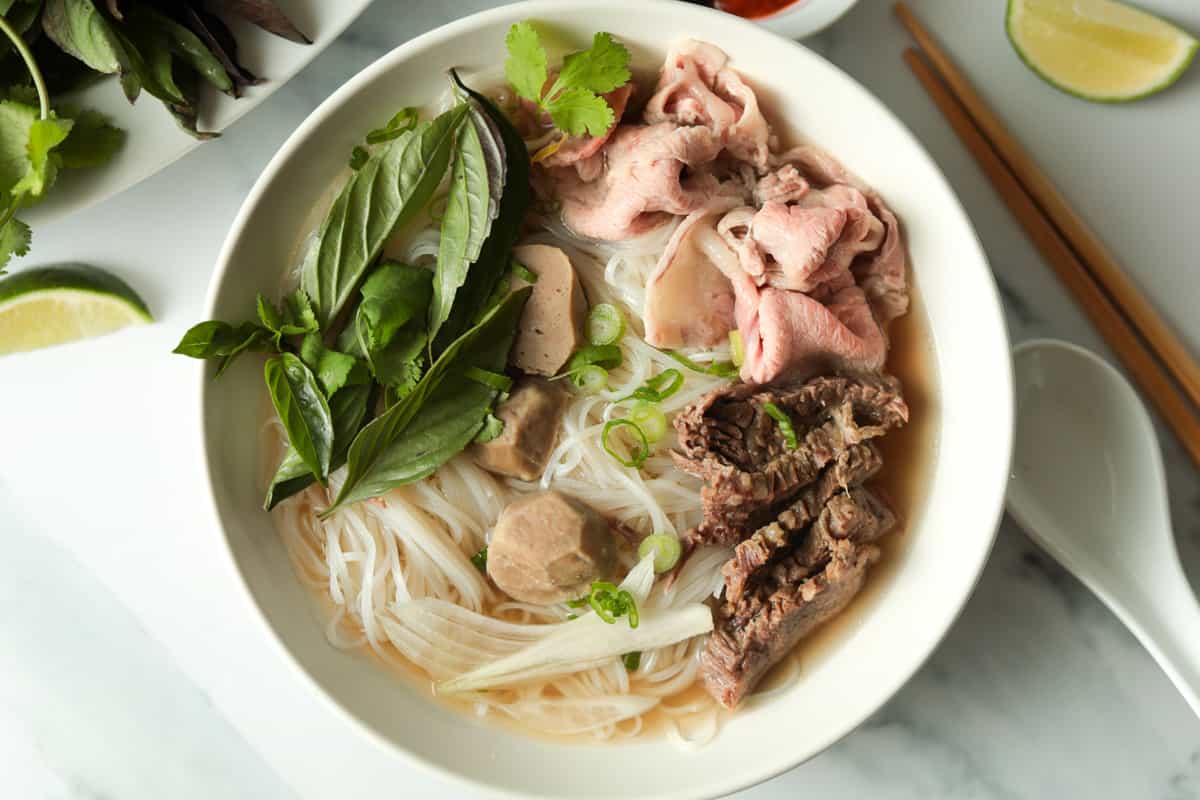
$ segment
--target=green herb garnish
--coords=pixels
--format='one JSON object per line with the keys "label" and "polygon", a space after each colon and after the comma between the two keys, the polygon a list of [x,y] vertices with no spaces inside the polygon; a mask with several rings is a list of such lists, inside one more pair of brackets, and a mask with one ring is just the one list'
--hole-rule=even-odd
{"label": "green herb garnish", "polygon": [[576,385],[581,385],[578,376],[586,367],[599,367],[605,370],[613,369],[620,366],[624,360],[619,347],[613,344],[608,345],[589,345],[579,348],[572,356],[562,371],[550,380],[555,380],[568,377],[572,378]]}
{"label": "green herb garnish", "polygon": [[401,109],[386,123],[384,127],[372,130],[366,135],[365,139],[368,144],[378,144],[392,140],[414,129],[419,122],[419,113],[417,108],[409,106]]}
{"label": "green herb garnish", "polygon": [[585,326],[586,336],[590,344],[598,346],[615,344],[623,335],[625,330],[624,318],[617,306],[607,303],[602,303],[592,307],[587,317]]}
{"label": "green herb garnish", "polygon": [[506,78],[519,96],[531,102],[548,115],[559,130],[574,136],[602,136],[615,122],[614,111],[601,96],[627,83],[630,79],[628,50],[609,34],[603,32],[595,34],[591,48],[566,56],[556,78],[550,86],[546,87],[549,76],[547,55],[536,29],[529,22],[518,22],[511,27],[506,38],[508,57],[505,62]]}
{"label": "green herb garnish", "polygon": [[739,369],[730,361],[715,361],[706,365],[695,361],[685,355],[674,350],[662,350],[663,353],[690,370],[703,374],[730,379],[738,377]]}
{"label": "green herb garnish", "polygon": [[488,553],[488,548],[485,544],[480,550],[470,557],[471,563],[482,573],[486,573]]}
{"label": "green herb garnish", "polygon": [[624,402],[630,400],[638,400],[655,403],[661,402],[676,393],[684,382],[684,375],[678,370],[669,368],[652,377],[644,384],[629,395],[617,402]]}
{"label": "green herb garnish", "polygon": [[600,619],[606,623],[613,624],[621,617],[627,617],[630,629],[637,629],[639,622],[639,614],[635,600],[631,593],[607,581],[596,581],[591,584],[590,594],[575,601],[569,601],[566,605],[575,608],[590,606]]}
{"label": "green herb garnish", "polygon": [[677,537],[667,534],[653,534],[643,539],[638,548],[637,553],[639,560],[644,558],[652,552],[654,556],[654,572],[659,573],[664,573],[670,570],[677,564],[682,553],[682,545]]}
{"label": "green herb garnish", "polygon": [[[640,427],[632,420],[625,418],[609,420],[603,428],[601,441],[603,449],[623,466],[631,468],[639,468],[644,464],[650,453],[650,447],[648,439]],[[636,448],[628,458],[612,448],[610,444],[610,435],[617,429],[627,430],[635,439]]]}
{"label": "green herb garnish", "polygon": [[[278,305],[259,297],[257,320],[236,325],[214,320],[192,327],[175,350],[183,355],[219,360],[218,374],[247,350],[276,352],[265,367],[268,387],[290,444],[273,478],[264,504],[268,509],[345,465],[347,476],[334,502],[322,515],[428,476],[474,441],[488,441],[503,432],[503,423],[493,412],[512,386],[505,373],[509,352],[530,286],[512,292],[504,279],[529,201],[529,157],[515,128],[488,99],[466,87],[453,75],[461,102],[437,118],[412,128],[416,116],[404,110],[374,136],[367,161],[352,175],[326,215],[302,271],[301,287]],[[434,191],[450,171],[451,186],[443,219],[438,272],[380,259],[383,244],[396,228],[429,210]]]}
{"label": "green herb garnish", "polygon": [[531,270],[525,265],[513,258],[511,262],[512,273],[527,284],[535,284],[538,280],[538,275]]}
{"label": "green herb garnish", "polygon": [[635,671],[640,667],[641,651],[633,651],[622,656],[622,662],[628,671]]}
{"label": "green herb garnish", "polygon": [[789,449],[796,449],[798,446],[798,439],[791,419],[786,413],[773,403],[769,402],[763,402],[762,407],[763,411],[777,423],[785,442]]}

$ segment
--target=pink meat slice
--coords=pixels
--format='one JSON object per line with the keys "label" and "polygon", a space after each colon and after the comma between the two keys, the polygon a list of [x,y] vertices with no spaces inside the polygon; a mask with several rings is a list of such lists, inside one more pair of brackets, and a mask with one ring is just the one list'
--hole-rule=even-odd
{"label": "pink meat slice", "polygon": [[735,158],[751,163],[761,170],[765,168],[769,159],[770,128],[761,111],[754,91],[728,63],[728,55],[713,45],[693,40],[685,40],[672,47],[664,64],[656,91],[647,103],[644,114],[648,123],[667,121],[681,125],[706,127],[712,130]]}
{"label": "pink meat slice", "polygon": [[768,202],[754,215],[751,225],[751,237],[764,256],[762,282],[774,287],[801,292],[810,292],[823,283],[845,272],[848,264],[829,258],[840,240],[847,225],[847,211],[842,208],[789,206],[778,202]]}
{"label": "pink meat slice", "polygon": [[808,295],[768,286],[760,289],[745,276],[731,281],[735,292],[735,318],[743,341],[744,355],[741,378],[748,383],[767,383],[783,375],[811,373],[824,368],[875,371],[881,368],[886,358],[887,341],[874,317],[861,288],[855,285],[845,286],[833,294],[825,304]]}
{"label": "pink meat slice", "polygon": [[684,168],[713,161],[722,146],[710,130],[702,127],[679,127],[669,122],[650,125],[620,125],[607,144],[595,155],[570,167],[560,167],[537,171],[541,193],[559,199],[564,222],[579,235],[603,240],[622,240],[642,234],[666,222],[670,215],[687,215],[724,196],[741,193],[738,188],[720,183],[709,173],[698,173],[684,178]]}
{"label": "pink meat slice", "polygon": [[[907,278],[907,257],[898,220],[880,195],[847,170],[831,155],[812,145],[803,145],[791,149],[774,158],[779,173],[790,165],[814,186],[830,190],[840,186],[857,191],[862,195],[871,214],[882,227],[882,232],[871,225],[871,230],[864,230],[862,257],[854,259],[851,269],[880,322],[885,323],[906,313],[909,305]],[[876,246],[864,249],[879,236]]]}

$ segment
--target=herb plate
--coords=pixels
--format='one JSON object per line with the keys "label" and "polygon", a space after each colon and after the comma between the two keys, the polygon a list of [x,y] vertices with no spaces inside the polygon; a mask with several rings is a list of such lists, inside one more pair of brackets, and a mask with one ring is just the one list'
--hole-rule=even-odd
{"label": "herb plate", "polygon": [[[106,79],[78,94],[65,95],[60,99],[104,113],[117,126],[126,131],[125,145],[107,165],[96,169],[63,171],[56,187],[41,203],[22,211],[21,215],[36,231],[38,227],[102,201],[146,179],[203,143],[184,132],[156,99],[143,95],[136,104],[129,104],[115,79]],[[312,38],[312,45],[301,45],[271,35],[238,20],[228,22],[238,41],[239,60],[251,71],[266,78],[261,85],[247,87],[242,97],[235,99],[207,90],[201,108],[201,125],[205,130],[222,131],[271,95],[324,50],[366,9],[372,0],[339,0],[333,3],[316,0],[289,0],[280,3],[296,26]]]}

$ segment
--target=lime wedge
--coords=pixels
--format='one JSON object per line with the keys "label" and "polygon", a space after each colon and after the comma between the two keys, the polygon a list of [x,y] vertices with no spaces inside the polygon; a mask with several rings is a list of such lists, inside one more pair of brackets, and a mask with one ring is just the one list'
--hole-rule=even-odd
{"label": "lime wedge", "polygon": [[130,325],[150,322],[152,318],[145,304],[129,286],[118,278],[98,268],[82,264],[64,264],[21,271],[0,280],[0,355],[38,349],[80,339],[100,336]]}
{"label": "lime wedge", "polygon": [[1088,100],[1102,102],[1126,102],[1153,94],[1172,84],[1190,64],[1199,46],[1196,38],[1166,21],[1133,7],[1110,0],[1009,0],[1006,25],[1008,36],[1018,54],[1033,71],[1056,88]]}

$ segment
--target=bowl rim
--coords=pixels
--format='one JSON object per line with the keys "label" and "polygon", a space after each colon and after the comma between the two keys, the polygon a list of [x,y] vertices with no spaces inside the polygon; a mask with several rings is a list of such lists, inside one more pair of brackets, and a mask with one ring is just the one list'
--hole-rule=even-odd
{"label": "bowl rim", "polygon": [[[1005,354],[1012,348],[998,287],[974,225],[940,167],[913,132],[872,91],[823,56],[750,20],[710,8],[668,0],[572,0],[570,7],[559,0],[520,0],[458,18],[403,42],[368,64],[317,105],[288,137],[265,166],[239,208],[219,252],[203,305],[206,318],[216,318],[220,289],[226,279],[238,241],[246,234],[249,220],[266,191],[311,132],[372,81],[401,66],[411,55],[450,41],[461,34],[517,14],[528,18],[551,12],[602,10],[610,14],[620,2],[642,9],[650,7],[670,8],[673,14],[720,15],[723,23],[748,36],[776,38],[822,61],[858,90],[873,112],[888,119],[928,165],[967,228],[974,250],[971,259],[984,268],[988,295],[979,303],[993,317]],[[994,546],[1002,516],[1013,449],[1015,416],[1014,378],[1011,357],[1007,356],[994,366],[1004,389],[997,446],[1002,456],[993,464],[995,489],[986,508],[980,511],[980,529],[986,524],[987,535],[981,535],[975,563],[962,565],[969,577],[960,596],[953,599],[954,607],[934,628],[927,645],[910,666],[891,672],[871,709],[849,717],[817,739],[818,744],[811,752],[786,755],[733,774],[721,783],[704,787],[700,792],[680,790],[657,796],[663,800],[691,800],[722,797],[769,780],[810,760],[855,731],[904,687],[937,650],[975,591]],[[498,786],[431,761],[383,735],[327,690],[297,657],[279,633],[251,587],[233,546],[217,492],[215,460],[209,446],[208,393],[214,389],[205,362],[200,362],[193,368],[200,387],[197,426],[209,507],[220,530],[223,549],[244,599],[254,608],[254,616],[290,668],[336,714],[383,751],[442,780],[493,797],[517,798],[542,797]],[[517,735],[497,727],[497,735]]]}

